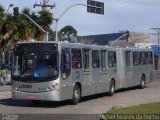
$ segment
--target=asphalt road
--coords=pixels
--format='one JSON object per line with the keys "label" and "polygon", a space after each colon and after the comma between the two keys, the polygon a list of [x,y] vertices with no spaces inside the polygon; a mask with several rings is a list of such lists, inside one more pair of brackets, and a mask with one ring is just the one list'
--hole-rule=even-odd
{"label": "asphalt road", "polygon": [[[103,94],[91,96],[83,98],[81,102],[77,105],[71,105],[69,101],[57,102],[46,102],[42,103],[39,105],[33,105],[30,101],[22,100],[15,100],[11,99],[11,95],[10,86],[0,86],[0,111],[2,118],[6,116],[6,114],[9,115],[22,115],[17,117],[23,117],[24,119],[27,115],[27,117],[31,117],[33,118],[39,116],[41,113],[41,117],[37,119],[47,118],[46,117],[46,113],[49,116],[51,116],[46,119],[52,118],[51,119],[55,118],[59,118],[55,120],[61,120],[62,118],[61,117],[63,116],[63,120],[75,120],[75,117],[77,117],[81,120],[81,119],[86,120],[91,120],[89,119],[96,120],[100,116],[98,115],[107,111],[113,107],[123,107],[136,105],[154,102],[160,102],[160,81],[155,81],[151,83],[144,89],[139,89],[135,87],[133,88],[116,91],[118,92],[112,97],[106,96],[106,94]],[[28,115],[31,114],[33,115]]]}

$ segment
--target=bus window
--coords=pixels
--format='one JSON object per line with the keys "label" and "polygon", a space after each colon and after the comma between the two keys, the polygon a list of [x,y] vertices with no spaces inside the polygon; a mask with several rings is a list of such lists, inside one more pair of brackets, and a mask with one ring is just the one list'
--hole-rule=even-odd
{"label": "bus window", "polygon": [[89,69],[89,49],[83,49],[83,61],[84,71],[89,71],[90,67]]}
{"label": "bus window", "polygon": [[64,79],[68,78],[69,74],[70,75],[71,68],[70,65],[71,67],[70,60],[70,52],[68,48],[64,48],[62,49],[61,58],[61,73],[62,79]]}
{"label": "bus window", "polygon": [[110,52],[112,51],[108,52],[108,64],[109,68],[112,68],[117,66],[116,57],[116,52]]}
{"label": "bus window", "polygon": [[39,52],[39,56],[35,54],[34,59],[36,61],[35,63],[35,67],[34,76],[36,79],[51,78],[56,78],[58,75],[58,68],[57,64],[58,64],[57,56],[58,56],[57,52],[53,51],[55,52],[51,51],[42,51],[44,52]]}
{"label": "bus window", "polygon": [[153,64],[153,57],[152,52],[147,52],[146,55],[147,53],[146,58],[147,56],[146,64]]}
{"label": "bus window", "polygon": [[140,58],[140,63],[141,65],[145,65],[146,63],[146,52],[140,52],[141,57]]}
{"label": "bus window", "polygon": [[82,61],[81,54],[81,50],[79,49],[72,49],[71,53],[72,51],[72,68],[75,69],[80,69],[82,66]]}
{"label": "bus window", "polygon": [[133,52],[133,64],[135,65],[139,65],[140,63],[140,52]]}
{"label": "bus window", "polygon": [[106,70],[106,50],[101,50],[101,70]]}
{"label": "bus window", "polygon": [[126,51],[125,54],[126,62],[126,66],[129,67],[131,66],[130,60],[130,56],[131,52],[130,51]]}
{"label": "bus window", "polygon": [[99,68],[100,66],[99,53],[99,51],[97,50],[93,50],[92,53],[92,67],[95,68]]}

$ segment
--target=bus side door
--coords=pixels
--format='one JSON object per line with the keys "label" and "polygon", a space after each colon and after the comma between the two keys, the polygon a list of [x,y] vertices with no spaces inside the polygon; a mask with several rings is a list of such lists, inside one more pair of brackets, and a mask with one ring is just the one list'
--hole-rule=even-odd
{"label": "bus side door", "polygon": [[91,50],[86,48],[84,49],[83,50],[83,82],[82,87],[83,91],[82,89],[82,95],[87,96],[85,95],[90,95],[94,94],[94,86],[92,84],[92,78],[91,63]]}
{"label": "bus side door", "polygon": [[101,88],[101,92],[106,92],[109,90],[106,88],[109,88],[109,81],[108,77],[109,73],[108,75],[107,62],[108,64],[107,59],[107,54],[108,56],[107,51],[108,50],[101,50],[101,82],[100,80]]}
{"label": "bus side door", "polygon": [[[115,81],[115,87],[118,87],[116,85],[117,81],[116,80],[118,79],[117,75],[118,77],[117,64],[117,59],[116,54],[118,54],[114,51],[108,51],[108,80],[114,79]],[[110,82],[109,85],[110,87]],[[109,88],[108,89],[109,91]]]}
{"label": "bus side door", "polygon": [[99,93],[101,92],[100,88],[101,90],[100,83],[101,79],[101,75],[100,60],[100,51],[98,50],[92,50],[92,81],[93,85],[95,88],[95,93]]}
{"label": "bus side door", "polygon": [[134,81],[132,77],[133,75],[132,76],[133,72],[133,68],[131,62],[132,60],[133,62],[131,55],[131,51],[125,51],[125,87],[129,87],[133,86],[133,83]]}
{"label": "bus side door", "polygon": [[62,100],[68,99],[72,98],[73,87],[72,82],[71,65],[70,49],[68,48],[62,48],[61,55],[61,68],[60,66],[61,72],[61,78],[60,83],[62,88],[62,92],[61,96]]}

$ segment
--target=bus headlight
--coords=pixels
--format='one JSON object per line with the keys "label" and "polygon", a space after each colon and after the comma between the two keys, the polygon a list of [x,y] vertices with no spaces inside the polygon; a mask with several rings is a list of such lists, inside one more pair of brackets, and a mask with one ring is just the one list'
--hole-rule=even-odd
{"label": "bus headlight", "polygon": [[15,87],[15,90],[17,90],[17,87]]}
{"label": "bus headlight", "polygon": [[47,88],[46,90],[48,91],[52,91],[56,89],[59,89],[59,83],[53,83],[52,86]]}
{"label": "bus headlight", "polygon": [[59,83],[56,83],[51,86],[55,89],[59,89],[60,87]]}
{"label": "bus headlight", "polygon": [[53,87],[49,87],[48,86],[47,91],[51,91],[55,89]]}
{"label": "bus headlight", "polygon": [[17,87],[13,87],[14,90],[17,90]]}

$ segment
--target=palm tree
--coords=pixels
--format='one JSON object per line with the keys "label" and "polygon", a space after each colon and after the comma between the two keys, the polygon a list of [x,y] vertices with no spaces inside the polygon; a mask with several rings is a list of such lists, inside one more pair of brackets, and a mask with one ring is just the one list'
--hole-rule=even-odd
{"label": "palm tree", "polygon": [[[38,24],[47,31],[51,30],[50,29],[50,25],[52,24],[53,20],[53,14],[46,10],[43,10],[38,12],[39,14],[39,19]],[[40,31],[37,33],[41,35],[40,36],[39,40],[43,40],[44,36],[44,32]]]}
{"label": "palm tree", "polygon": [[[4,12],[4,8],[0,3],[0,47],[1,45],[3,37],[2,30],[4,22],[4,14],[5,16]],[[0,49],[0,58],[3,58],[2,57],[2,52],[3,50],[1,46]],[[0,60],[1,62],[1,59]]]}
{"label": "palm tree", "polygon": [[30,16],[30,9],[28,7],[24,7],[26,8],[23,8],[22,13],[26,14],[26,15]]}
{"label": "palm tree", "polygon": [[[29,40],[35,38],[37,38],[37,40],[43,40],[44,32],[40,31],[38,27],[37,27],[29,20],[24,16],[22,15],[21,14],[18,20],[14,20],[12,15],[10,14],[5,14],[5,10],[1,4],[0,6],[0,46],[3,46],[1,47],[0,48],[0,55],[2,52],[2,48],[6,48],[5,49],[6,52],[9,48],[13,48],[12,47],[15,43],[21,39]],[[53,15],[49,11],[43,10],[38,12],[38,15],[35,14],[35,12],[31,12],[29,8],[25,8],[21,11],[26,14],[30,17],[43,28],[47,31],[51,31],[49,32],[53,34],[53,32],[50,27],[53,21]]]}
{"label": "palm tree", "polygon": [[[3,39],[2,43],[3,47],[2,45],[4,53],[6,59],[7,56],[8,58],[8,54],[10,51],[12,47],[13,49],[13,42],[14,38],[13,40],[12,37],[14,32],[17,28],[15,23],[11,14],[7,14],[5,17],[5,21],[2,28]],[[8,60],[7,58],[7,62],[10,62]]]}
{"label": "palm tree", "polygon": [[3,19],[5,15],[4,11],[5,11],[4,7],[0,4],[0,20],[2,20]]}
{"label": "palm tree", "polygon": [[[20,33],[20,37],[25,40],[29,40],[33,39],[36,33],[36,29],[34,25],[33,27],[33,23],[29,20],[23,15],[20,15],[20,19],[19,20],[20,26],[18,26]],[[30,9],[29,8],[25,8],[22,10],[22,14],[23,13],[29,16],[29,17],[33,17],[33,13],[31,16],[30,11]]]}
{"label": "palm tree", "polygon": [[3,37],[2,33],[2,29],[4,22],[4,14],[5,16],[4,12],[4,8],[0,3],[0,41],[1,41]]}

